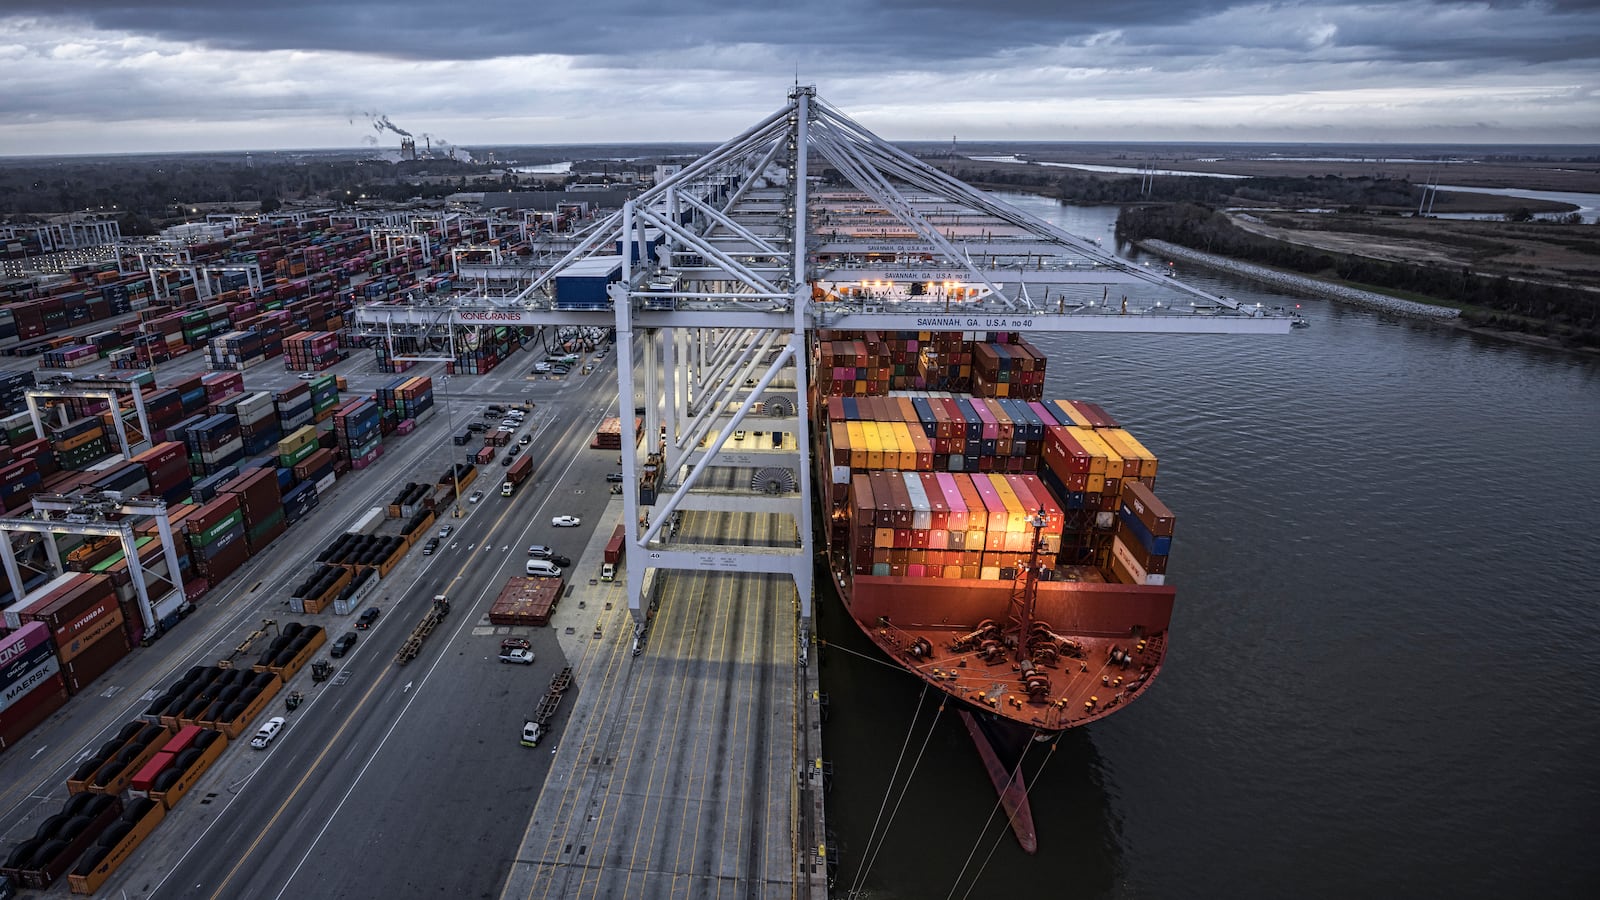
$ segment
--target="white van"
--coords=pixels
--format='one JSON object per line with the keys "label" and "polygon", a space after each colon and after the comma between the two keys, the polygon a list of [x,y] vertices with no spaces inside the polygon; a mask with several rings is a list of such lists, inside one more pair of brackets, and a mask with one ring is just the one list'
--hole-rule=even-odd
{"label": "white van", "polygon": [[527,576],[548,577],[558,577],[562,574],[561,569],[549,560],[539,559],[529,559],[526,564],[526,572]]}

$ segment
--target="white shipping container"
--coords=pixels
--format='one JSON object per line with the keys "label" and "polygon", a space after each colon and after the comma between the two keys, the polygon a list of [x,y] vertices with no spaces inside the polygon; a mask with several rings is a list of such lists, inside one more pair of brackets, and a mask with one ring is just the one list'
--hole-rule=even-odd
{"label": "white shipping container", "polygon": [[386,518],[386,510],[382,507],[372,507],[346,531],[352,534],[372,534]]}

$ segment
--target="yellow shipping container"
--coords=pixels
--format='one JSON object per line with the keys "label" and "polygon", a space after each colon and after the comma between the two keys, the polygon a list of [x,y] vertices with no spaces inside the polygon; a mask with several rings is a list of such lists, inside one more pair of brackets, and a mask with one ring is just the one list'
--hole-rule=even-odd
{"label": "yellow shipping container", "polygon": [[986,477],[1007,510],[1007,514],[1004,529],[1010,533],[1024,534],[1028,531],[1027,518],[1028,512],[1002,475],[987,473],[981,477]]}
{"label": "yellow shipping container", "polygon": [[1054,399],[1051,403],[1051,412],[1059,411],[1060,417],[1064,416],[1075,426],[1086,429],[1092,429],[1092,424],[1071,405],[1065,401]]}
{"label": "yellow shipping container", "polygon": [[278,442],[278,455],[291,455],[317,440],[317,430],[308,424],[294,431]]}
{"label": "yellow shipping container", "polygon": [[849,438],[850,459],[849,464],[852,469],[862,470],[867,468],[867,448],[863,422],[857,421],[848,421],[846,427]]}
{"label": "yellow shipping container", "polygon": [[892,424],[899,452],[897,468],[903,471],[914,471],[916,467],[916,448],[910,428],[907,423],[900,421]]}
{"label": "yellow shipping container", "polygon": [[880,433],[878,423],[872,422],[862,422],[866,451],[866,464],[868,469],[879,470],[883,469],[883,462],[884,454],[882,437]]}
{"label": "yellow shipping container", "polygon": [[1146,478],[1155,478],[1158,460],[1154,454],[1125,429],[1099,429],[1096,433],[1114,440],[1124,452],[1124,457],[1132,457],[1139,460],[1139,469],[1135,477]]}
{"label": "yellow shipping container", "polygon": [[1090,473],[1099,472],[1109,478],[1120,478],[1123,470],[1123,458],[1121,454],[1098,436],[1097,432],[1091,428],[1069,428],[1069,432],[1091,454],[1105,457],[1104,469],[1098,471],[1092,459]]}

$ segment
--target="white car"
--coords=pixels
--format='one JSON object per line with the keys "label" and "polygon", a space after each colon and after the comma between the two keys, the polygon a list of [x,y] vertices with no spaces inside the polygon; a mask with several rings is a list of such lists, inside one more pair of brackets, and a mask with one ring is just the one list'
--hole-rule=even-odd
{"label": "white car", "polygon": [[284,717],[273,717],[264,724],[250,741],[252,747],[259,750],[267,748],[282,729],[285,722]]}
{"label": "white car", "polygon": [[528,649],[509,649],[502,652],[499,658],[502,663],[526,665],[532,665],[535,661],[535,656],[534,652]]}
{"label": "white car", "polygon": [[580,517],[568,515],[561,515],[552,517],[551,523],[553,527],[576,527],[581,525],[581,521]]}
{"label": "white car", "polygon": [[472,492],[469,498],[469,503],[474,504],[478,503],[484,497],[484,492],[480,490]]}
{"label": "white car", "polygon": [[318,373],[310,372],[302,372],[297,375],[298,379],[307,381],[314,380],[319,377]]}

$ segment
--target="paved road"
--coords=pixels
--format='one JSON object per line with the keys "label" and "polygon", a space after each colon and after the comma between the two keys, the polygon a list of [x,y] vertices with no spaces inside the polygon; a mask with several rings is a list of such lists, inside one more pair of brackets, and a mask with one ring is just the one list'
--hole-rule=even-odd
{"label": "paved road", "polygon": [[[459,522],[457,535],[433,558],[414,553],[385,581],[384,617],[361,639],[332,682],[313,686],[305,672],[293,684],[309,696],[273,747],[263,753],[233,746],[103,891],[131,896],[413,896],[425,885],[442,896],[482,895],[498,887],[549,761],[516,743],[521,720],[561,663],[561,649],[547,629],[533,636],[540,661],[533,667],[504,666],[494,659],[499,639],[477,624],[508,574],[520,574],[527,543],[547,543],[575,558],[596,530],[609,498],[602,474],[615,468],[614,457],[585,449],[594,425],[614,404],[609,368],[564,382],[525,382],[520,368],[446,382],[435,374],[442,413],[408,437],[390,439],[388,453],[373,467],[341,482],[318,510],[204,602],[199,612],[151,648],[137,651],[0,761],[0,807],[8,843],[21,840],[65,798],[64,778],[76,761],[143,708],[148,693],[191,665],[222,657],[265,617],[319,622],[336,634],[349,627],[336,616],[290,617],[282,602],[325,542],[371,506],[384,504],[404,480],[430,480],[461,452],[449,443],[452,415],[458,425],[488,400],[534,400],[534,478],[513,498],[498,497],[499,461],[486,467],[483,501]],[[445,589],[457,600],[452,615],[409,666],[395,667],[392,655],[435,591]],[[394,376],[373,372],[369,355],[341,365],[353,393],[366,393]],[[245,373],[251,390],[293,384],[293,375],[263,367]],[[557,512],[584,516],[584,528],[552,529],[548,517]],[[168,382],[203,363],[193,357],[164,367],[159,377]],[[276,701],[265,715],[284,713]]]}

